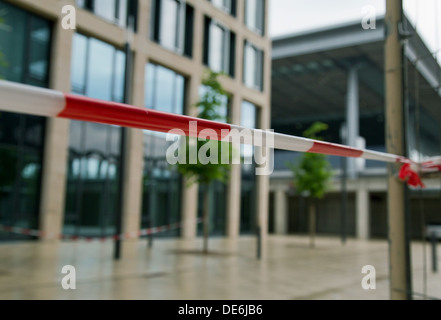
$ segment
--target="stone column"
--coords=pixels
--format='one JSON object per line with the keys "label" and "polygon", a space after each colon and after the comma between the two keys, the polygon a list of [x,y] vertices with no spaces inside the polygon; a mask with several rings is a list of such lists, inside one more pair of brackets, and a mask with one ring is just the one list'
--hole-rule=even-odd
{"label": "stone column", "polygon": [[[240,224],[241,202],[241,164],[232,164],[231,167],[230,179],[227,190],[228,194],[227,197],[228,201],[227,206],[227,210],[226,233],[228,238],[233,239],[237,239],[240,234]],[[231,109],[230,114],[230,120],[232,124],[240,125],[242,97],[236,93],[233,97],[232,102],[230,106]],[[240,150],[234,150],[234,152],[240,152]]]}
{"label": "stone column", "polygon": [[[67,172],[68,147],[69,143],[69,120],[54,118],[48,118],[46,122],[45,142],[42,173],[41,199],[40,206],[39,228],[44,234],[41,239],[48,239],[54,236],[62,233],[65,204]],[[61,6],[65,4],[72,4],[68,1],[64,1],[59,3],[60,8],[58,17],[55,23],[53,38],[52,54],[50,80],[51,78],[50,88],[65,92],[70,92],[70,64],[65,61],[71,61],[72,41],[74,30],[64,30],[61,26]]]}
{"label": "stone column", "polygon": [[[123,232],[135,232],[140,229],[141,221],[141,211],[142,205],[144,157],[144,135],[142,131],[138,129],[128,128],[126,138],[125,170],[123,189]],[[134,55],[132,62],[133,66],[132,76],[129,90],[130,98],[130,104],[140,107],[144,107],[145,79],[145,66],[147,62],[147,57],[145,53],[142,40],[148,37],[148,24],[150,13],[148,4],[140,1],[138,13],[139,27],[137,33],[133,35],[133,42],[131,44]]]}
{"label": "stone column", "polygon": [[[183,223],[181,237],[185,239],[194,239],[197,234],[197,223],[196,223],[198,207],[198,184],[189,185],[187,179],[184,177],[182,185],[182,201],[181,214]],[[187,91],[186,114],[193,116],[197,116],[197,109],[193,107],[199,99],[199,90],[201,83],[201,77],[203,74],[203,68],[199,64],[195,64],[195,71],[187,81],[188,81]],[[197,7],[195,7],[194,15],[193,54],[194,61],[202,61],[203,35],[203,12]],[[200,72],[195,72],[198,68]]]}
{"label": "stone column", "polygon": [[[349,69],[348,73],[347,86],[346,117],[346,143],[348,146],[356,148],[357,146],[357,141],[359,134],[359,94],[358,71],[358,66],[354,66]],[[348,170],[348,177],[351,179],[355,179],[357,175],[356,160],[355,158],[347,158]]]}
{"label": "stone column", "polygon": [[288,230],[288,212],[287,195],[285,190],[281,189],[276,189],[274,193],[274,218],[275,234],[282,235],[287,234]]}
{"label": "stone column", "polygon": [[369,203],[369,191],[363,187],[359,186],[358,190],[356,192],[356,234],[357,238],[362,239],[369,239],[370,234]]}

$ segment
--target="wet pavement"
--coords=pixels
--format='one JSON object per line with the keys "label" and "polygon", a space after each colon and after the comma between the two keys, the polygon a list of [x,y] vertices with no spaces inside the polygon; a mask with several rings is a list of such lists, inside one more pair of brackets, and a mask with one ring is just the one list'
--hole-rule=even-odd
{"label": "wet pavement", "polygon": [[[173,239],[156,239],[152,248],[148,248],[146,239],[134,240],[124,243],[122,260],[113,261],[113,242],[71,242],[49,243],[38,242],[0,243],[0,300],[162,300],[386,300],[390,298],[388,275],[388,243],[383,240],[372,241],[349,239],[344,246],[338,238],[316,237],[315,248],[310,248],[308,236],[269,236],[265,248],[266,256],[260,261],[256,259],[256,240],[252,237],[242,237],[236,241],[212,237],[209,242],[210,250],[208,255],[202,255],[202,240],[188,241]],[[412,242],[412,270],[414,299],[441,299],[441,272],[432,273],[432,257],[430,243]],[[375,267],[375,290],[364,290],[361,281],[367,274],[362,274],[362,268],[367,265]],[[65,290],[62,285],[72,285],[74,273],[76,289]],[[68,270],[62,273],[65,265],[74,266],[75,272]],[[438,245],[438,258],[441,257],[441,245]]]}

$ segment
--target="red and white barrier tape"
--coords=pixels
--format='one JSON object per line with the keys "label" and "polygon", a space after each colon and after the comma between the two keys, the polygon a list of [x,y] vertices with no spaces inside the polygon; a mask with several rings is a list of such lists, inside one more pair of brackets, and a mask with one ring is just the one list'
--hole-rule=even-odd
{"label": "red and white barrier tape", "polygon": [[[176,129],[188,136],[198,137],[201,132],[207,129],[213,130],[217,135],[208,138],[227,141],[231,133],[246,130],[261,134],[265,131],[254,129],[250,129],[234,125],[153,110],[114,102],[104,101],[42,88],[0,80],[0,110],[49,117],[56,117],[115,125],[133,128],[164,132],[169,132]],[[337,156],[361,158],[392,163],[400,163],[404,165],[399,177],[412,186],[423,186],[419,179],[414,178],[420,173],[441,171],[441,157],[421,163],[417,163],[407,158],[396,155],[368,150],[354,148],[337,144],[271,132],[265,132],[266,135],[272,135],[274,144],[273,148],[290,151],[317,153]],[[255,139],[251,142],[243,142],[259,146]],[[189,123],[197,123],[195,127],[190,126]]]}
{"label": "red and white barrier tape", "polygon": [[[54,239],[70,241],[86,241],[88,242],[95,241],[122,240],[139,238],[139,237],[156,234],[178,229],[182,227],[183,222],[179,222],[172,224],[163,226],[155,227],[144,229],[134,232],[129,232],[118,235],[114,235],[101,237],[95,237],[81,236],[62,234],[57,235],[53,234],[46,234],[45,232],[38,230],[34,230],[26,228],[0,225],[0,231],[16,234],[29,236],[33,236],[49,240]],[[204,220],[200,219],[196,219],[197,224],[201,223]]]}

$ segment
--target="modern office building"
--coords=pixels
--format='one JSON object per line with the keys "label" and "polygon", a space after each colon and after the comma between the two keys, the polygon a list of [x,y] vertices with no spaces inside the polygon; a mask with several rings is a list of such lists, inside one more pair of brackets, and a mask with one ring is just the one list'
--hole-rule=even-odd
{"label": "modern office building", "polygon": [[[384,18],[378,18],[374,28],[365,29],[359,21],[273,38],[272,57],[272,128],[277,132],[300,136],[315,120],[329,124],[329,129],[322,133],[324,140],[377,151],[386,152],[385,122],[385,83],[384,79],[385,25]],[[381,238],[387,236],[387,168],[385,163],[374,161],[347,160],[337,157],[328,157],[334,169],[334,177],[331,190],[318,204],[317,231],[322,234],[345,234],[352,237],[367,238]],[[407,156],[417,161],[441,154],[441,71],[439,62],[426,46],[407,18],[402,25],[404,54],[405,124]],[[275,157],[275,173],[271,176],[270,231],[277,233],[308,233],[307,199],[296,195],[291,173],[285,163],[294,161],[300,154],[276,150]],[[421,239],[425,223],[441,223],[440,178],[423,180],[428,187],[422,191],[410,190],[407,201],[410,212],[411,236]],[[346,202],[346,218],[342,219],[342,213]],[[342,179],[344,171],[347,167],[347,179]]]}
{"label": "modern office building", "polygon": [[[268,36],[268,0],[60,0],[0,0],[0,77],[8,80],[110,101],[125,102],[138,106],[180,114],[197,115],[196,104],[202,91],[201,80],[207,68],[226,74],[220,79],[226,92],[224,111],[230,123],[265,129],[270,128],[271,42]],[[122,212],[123,232],[133,232],[145,227],[166,225],[182,221],[182,229],[167,232],[162,235],[192,238],[198,234],[196,219],[200,213],[198,185],[190,185],[165,160],[167,145],[164,134],[108,125],[0,112],[0,224],[41,230],[46,238],[63,233],[86,236],[114,235],[117,217]],[[217,183],[211,194],[212,233],[233,238],[254,231],[258,223],[265,232],[267,223],[269,178],[255,175],[249,167],[234,164],[230,181],[225,184]],[[63,28],[62,23],[72,11],[68,5],[75,7],[75,18],[64,22],[76,23],[76,29]],[[0,231],[0,240],[33,238]],[[124,174],[120,179],[121,161],[124,165]]]}

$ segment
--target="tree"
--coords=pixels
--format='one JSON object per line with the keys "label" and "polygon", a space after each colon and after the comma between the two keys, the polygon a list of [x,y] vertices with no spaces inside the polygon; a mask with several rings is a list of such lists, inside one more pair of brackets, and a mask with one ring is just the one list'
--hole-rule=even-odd
{"label": "tree", "polygon": [[[310,246],[314,248],[314,243],[316,223],[316,203],[318,199],[322,199],[328,190],[329,188],[329,182],[332,176],[331,165],[327,160],[326,155],[314,153],[303,153],[296,163],[287,163],[286,166],[293,171],[293,182],[297,193],[302,196],[311,198],[309,205],[309,220],[310,242]],[[321,140],[323,139],[316,134],[320,132],[328,129],[328,125],[320,122],[315,122],[306,130],[302,134],[307,138],[317,140]]]}
{"label": "tree", "polygon": [[[186,137],[185,140],[185,162],[177,162],[178,170],[183,176],[188,178],[189,184],[198,183],[203,189],[203,253],[208,254],[209,220],[209,207],[210,209],[209,196],[210,190],[214,181],[227,182],[230,175],[231,160],[233,156],[233,151],[230,143],[215,140]],[[215,121],[225,121],[226,119],[220,112],[226,93],[217,79],[221,74],[209,70],[202,81],[205,91],[198,103],[194,106],[199,109],[198,118]],[[191,153],[197,155],[196,163],[191,164],[190,157]],[[227,153],[221,152],[227,150]]]}

